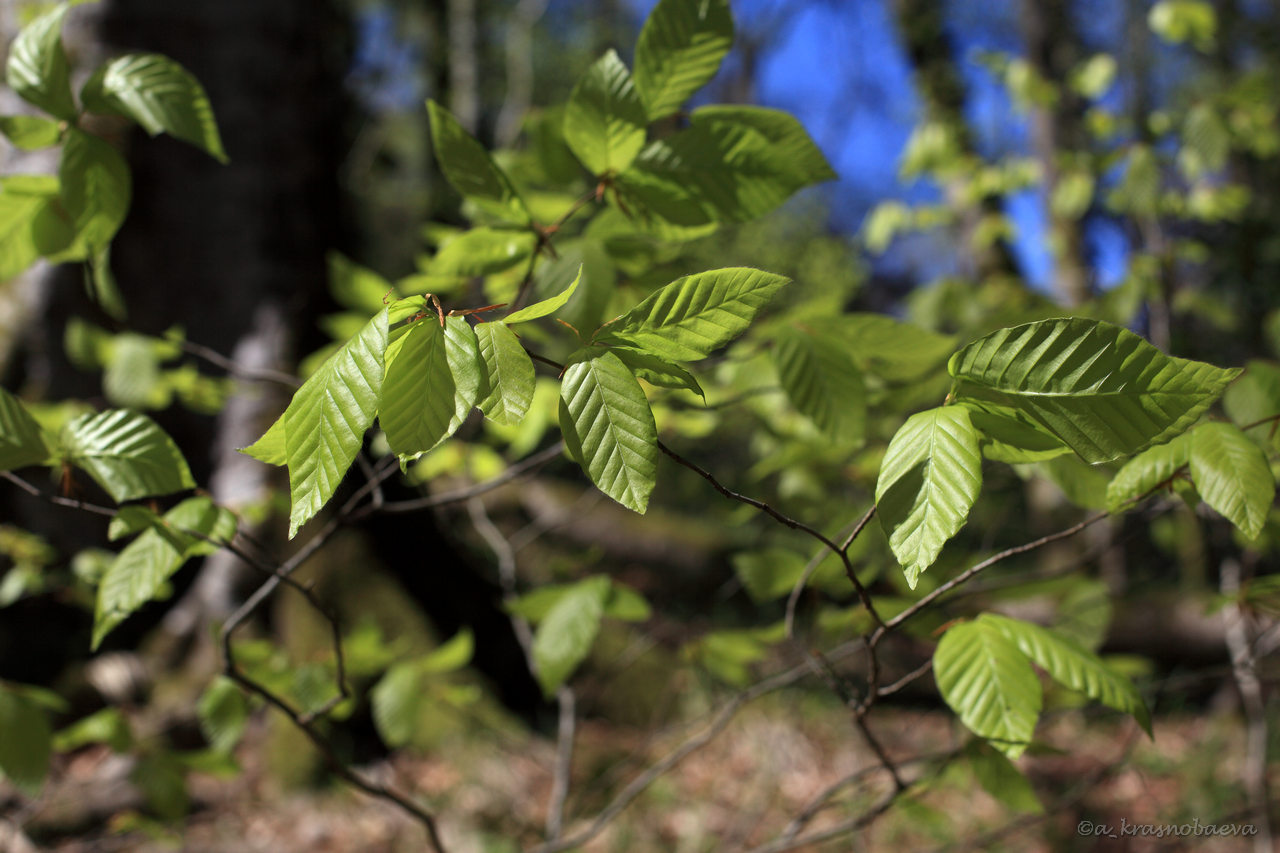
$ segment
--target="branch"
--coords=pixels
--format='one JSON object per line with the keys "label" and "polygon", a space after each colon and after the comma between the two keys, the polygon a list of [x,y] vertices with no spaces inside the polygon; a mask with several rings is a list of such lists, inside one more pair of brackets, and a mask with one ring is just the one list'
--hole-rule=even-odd
{"label": "branch", "polygon": [[[385,502],[375,511],[385,513],[401,513],[417,511],[423,509],[464,502],[493,490],[525,475],[562,455],[564,448],[562,440],[510,466],[502,473],[484,482],[450,492],[402,501]],[[371,513],[371,509],[355,514],[352,520],[358,520]]]}

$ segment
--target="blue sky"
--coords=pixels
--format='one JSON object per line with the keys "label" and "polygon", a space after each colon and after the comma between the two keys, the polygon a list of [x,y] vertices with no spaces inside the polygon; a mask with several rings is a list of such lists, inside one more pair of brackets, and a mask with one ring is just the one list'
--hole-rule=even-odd
{"label": "blue sky", "polygon": [[[885,0],[813,0],[788,4],[795,11],[780,19],[775,13],[786,0],[732,0],[738,30],[748,32],[769,20],[781,22],[760,62],[756,86],[759,102],[795,113],[827,155],[841,179],[821,189],[830,206],[833,227],[851,233],[857,230],[870,209],[887,198],[923,203],[937,198],[937,188],[924,181],[905,183],[898,177],[898,161],[920,113],[908,65]],[[1015,112],[1001,84],[975,59],[981,51],[1018,52],[1019,40],[1014,4],[994,4],[986,0],[956,0],[949,5],[948,25],[956,42],[969,97],[968,112],[980,153],[990,158],[1028,152],[1026,121]],[[366,103],[378,110],[419,109],[422,100],[421,50],[399,36],[387,7],[374,4],[361,16],[351,83]],[[1036,189],[1009,197],[1006,208],[1017,232],[1013,247],[1021,267],[1033,285],[1045,287],[1052,273],[1052,260],[1046,246],[1044,202]],[[1127,238],[1117,227],[1094,216],[1085,233],[1101,287],[1111,286],[1123,276],[1127,262]],[[1120,5],[1108,0],[1077,0],[1083,38],[1093,50],[1107,49],[1117,33],[1123,31]],[[926,276],[949,272],[945,251],[921,259],[918,240],[911,249],[917,256],[892,251],[879,263],[910,266]],[[628,0],[638,26],[656,0]],[[1118,105],[1124,94],[1118,85],[1110,96]],[[923,245],[938,247],[936,239]]]}

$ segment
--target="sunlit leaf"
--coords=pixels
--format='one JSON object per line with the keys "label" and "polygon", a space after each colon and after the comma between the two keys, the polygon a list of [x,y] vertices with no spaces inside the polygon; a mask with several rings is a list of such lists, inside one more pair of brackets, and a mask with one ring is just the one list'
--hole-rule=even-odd
{"label": "sunlit leaf", "polygon": [[1192,479],[1203,500],[1211,507],[1230,521],[1249,539],[1257,538],[1266,522],[1274,500],[1276,487],[1270,464],[1260,448],[1237,427],[1226,423],[1213,422],[1200,425],[1191,433],[1189,466]]}
{"label": "sunlit leaf", "polygon": [[49,450],[40,427],[18,398],[0,387],[0,470],[12,470],[44,462],[49,456]]}
{"label": "sunlit leaf", "polygon": [[749,268],[728,268],[682,277],[659,289],[629,311],[601,329],[609,338],[631,343],[656,355],[682,361],[693,361],[707,356],[745,331],[759,311],[789,279],[773,274]]}
{"label": "sunlit leaf", "polygon": [[614,50],[609,50],[602,58],[592,65],[580,79],[572,92],[564,113],[564,137],[567,144],[587,169],[595,176],[626,169],[645,144],[646,110],[634,86],[629,72]]}
{"label": "sunlit leaf", "polygon": [[475,327],[480,353],[488,372],[489,394],[478,403],[485,416],[502,425],[514,425],[523,420],[532,401],[536,383],[536,377],[532,361],[513,332],[502,322],[481,323]]}
{"label": "sunlit leaf", "polygon": [[1149,713],[1140,695],[1130,681],[1112,670],[1097,656],[1068,639],[1038,625],[996,614],[984,613],[975,624],[990,626],[1006,636],[1024,654],[1041,667],[1056,681],[1110,707],[1133,716],[1150,736],[1151,732]]}
{"label": "sunlit leaf", "polygon": [[733,41],[733,22],[728,0],[660,0],[644,24],[636,48],[635,84],[643,99],[650,119],[659,119],[679,109],[687,99],[714,76]]}
{"label": "sunlit leaf", "polygon": [[108,410],[100,413],[82,415],[64,428],[61,438],[61,449],[67,461],[85,470],[115,501],[120,502],[156,495],[163,495],[195,487],[195,483],[183,455],[171,438],[156,423],[146,416],[129,410]]}
{"label": "sunlit leaf", "polygon": [[596,576],[577,583],[564,593],[548,612],[537,628],[532,645],[532,654],[537,670],[537,677],[545,695],[551,696],[588,655],[598,633],[605,606],[610,590],[610,580],[603,576]]}
{"label": "sunlit leaf", "polygon": [[645,394],[633,375],[616,355],[606,351],[585,351],[567,367],[562,378],[561,397],[569,417],[565,439],[572,452],[576,451],[583,468],[602,492],[632,510],[643,514],[655,482],[658,450],[656,425]]}
{"label": "sunlit leaf", "polygon": [[979,437],[971,422],[968,409],[958,406],[944,406],[913,415],[893,436],[882,462],[876,488],[877,515],[910,586],[914,589],[920,574],[935,561],[944,544],[962,528],[981,489],[982,477]]}
{"label": "sunlit leaf", "polygon": [[62,25],[69,6],[63,3],[35,19],[22,30],[10,45],[6,71],[6,84],[24,100],[59,118],[70,121],[76,118],[77,110],[71,91],[69,81],[70,68],[61,40]]}
{"label": "sunlit leaf", "polygon": [[1190,426],[1240,371],[1167,356],[1138,336],[1120,327],[1077,318],[1049,320],[1000,330],[965,347],[952,358],[948,369],[956,381],[955,395],[1017,408],[1042,425],[1089,462],[1103,462],[1137,452],[1168,439]]}
{"label": "sunlit leaf", "polygon": [[428,101],[427,105],[434,149],[442,171],[447,179],[461,195],[471,199],[487,211],[506,220],[525,225],[531,220],[528,211],[506,174],[497,166],[482,145],[466,131],[452,114],[434,101]]}
{"label": "sunlit leaf", "polygon": [[1011,759],[1018,757],[1030,743],[1042,705],[1041,685],[1027,658],[1014,642],[993,624],[979,620],[953,625],[943,636],[934,653],[933,660],[934,677],[944,700],[971,731],[987,739],[992,746]]}
{"label": "sunlit leaf", "polygon": [[165,133],[198,147],[224,164],[228,159],[222,145],[212,107],[202,86],[191,73],[170,58],[154,53],[133,53],[112,60],[93,73],[83,88],[82,95],[86,108],[95,112],[116,113],[133,119],[151,136]]}
{"label": "sunlit leaf", "polygon": [[846,350],[833,340],[791,327],[784,327],[775,334],[772,358],[778,370],[780,384],[795,407],[833,440],[850,444],[860,443],[864,438],[866,421],[866,389],[862,374]]}

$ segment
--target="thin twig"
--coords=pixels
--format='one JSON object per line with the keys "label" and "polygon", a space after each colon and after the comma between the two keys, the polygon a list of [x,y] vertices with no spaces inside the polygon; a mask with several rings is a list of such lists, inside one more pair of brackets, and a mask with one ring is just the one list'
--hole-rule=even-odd
{"label": "thin twig", "polygon": [[226,371],[229,375],[241,380],[269,382],[297,389],[302,383],[298,378],[288,373],[267,368],[254,368],[242,366],[231,359],[206,346],[189,341],[183,341],[178,344],[184,352],[198,357]]}
{"label": "thin twig", "polygon": [[[389,501],[382,504],[377,511],[383,513],[403,513],[464,502],[500,487],[552,461],[564,453],[564,442],[558,442],[508,467],[503,473],[483,482],[449,492],[401,501]],[[361,512],[354,515],[353,520],[357,520],[372,512]]]}

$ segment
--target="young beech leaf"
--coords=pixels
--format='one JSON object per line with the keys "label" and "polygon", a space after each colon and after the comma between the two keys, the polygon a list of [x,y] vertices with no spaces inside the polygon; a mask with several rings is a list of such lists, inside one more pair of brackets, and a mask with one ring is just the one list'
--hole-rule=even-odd
{"label": "young beech leaf", "polygon": [[1124,509],[1129,502],[1142,497],[1160,485],[1169,483],[1176,474],[1190,462],[1191,433],[1182,433],[1167,443],[1151,447],[1129,460],[1113,478],[1107,489],[1107,509],[1112,512]]}
{"label": "young beech leaf", "polygon": [[26,101],[60,119],[75,121],[77,112],[69,82],[70,68],[61,40],[62,25],[69,6],[62,2],[51,10],[36,18],[21,31],[10,46],[6,72],[6,82],[11,89]]}
{"label": "young beech leaf", "polygon": [[384,355],[388,347],[388,309],[383,309],[317,369],[296,393],[282,417],[291,492],[290,539],[330,499],[361,448],[364,434],[371,424],[377,411],[384,378]]}
{"label": "young beech leaf", "polygon": [[645,394],[635,377],[617,356],[606,350],[580,350],[571,360],[562,377],[561,398],[564,404],[561,426],[565,434],[566,445],[598,488],[607,495],[632,510],[643,514],[655,482],[658,450],[656,425]]}
{"label": "young beech leaf", "polygon": [[834,180],[837,176],[821,151],[798,120],[785,111],[753,106],[708,105],[697,108],[692,113],[691,120],[694,125],[719,122],[749,127],[761,134],[770,142],[775,156],[789,166],[799,187]]}
{"label": "young beech leaf", "polygon": [[282,414],[264,434],[253,444],[239,451],[269,465],[283,466],[287,464],[288,458],[285,436],[285,422]]}
{"label": "young beech leaf", "polygon": [[113,238],[124,220],[131,200],[131,178],[128,166],[123,157],[108,142],[73,128],[68,131],[59,166],[59,177],[63,207],[71,218],[76,234],[76,240],[88,253],[102,248]]}
{"label": "young beech leaf", "polygon": [[486,363],[482,360],[476,335],[463,316],[447,317],[443,327],[432,317],[422,318],[396,331],[386,350],[386,373],[379,413],[379,422],[393,451],[405,459],[415,457],[431,449],[458,429],[476,404],[490,393]]}
{"label": "young beech leaf", "polygon": [[644,24],[636,46],[635,85],[643,100],[650,120],[662,118],[678,110],[689,97],[713,78],[732,43],[734,28],[728,0],[660,0]]}
{"label": "young beech leaf", "polygon": [[575,86],[565,110],[564,119],[564,140],[584,166],[596,176],[625,170],[645,144],[646,110],[632,82],[630,73],[614,50],[610,50],[588,69]]}
{"label": "young beech leaf", "polygon": [[235,534],[237,522],[233,514],[204,497],[186,499],[149,526],[116,557],[99,581],[94,620],[92,648],[96,649],[107,634],[143,605],[155,598],[169,578],[191,557],[210,554],[218,548],[212,542],[228,542]]}
{"label": "young beech leaf", "polygon": [[42,430],[17,397],[0,387],[0,470],[12,470],[44,462],[50,455]]}
{"label": "young beech leaf", "polygon": [[959,402],[969,410],[972,423],[982,436],[982,450],[985,457],[993,460],[1014,464],[1039,462],[1072,452],[1060,439],[1020,410],[1010,407],[966,399]]}
{"label": "young beech leaf", "polygon": [[952,357],[947,368],[956,381],[954,396],[1016,408],[1050,431],[1089,463],[1104,462],[1137,452],[1173,437],[1195,422],[1240,371],[1167,356],[1138,336],[1117,326],[1079,318],[1042,321],[1000,330],[966,346]]}
{"label": "young beech leaf", "polygon": [[979,620],[955,624],[945,632],[934,653],[933,664],[935,681],[944,700],[970,730],[988,740],[992,746],[1012,760],[1023,753],[1031,740],[1042,705],[1042,687],[1028,659],[1013,641],[993,624]]}
{"label": "young beech leaf", "polygon": [[915,414],[901,427],[890,442],[882,462],[876,487],[877,513],[895,555],[902,566],[909,586],[914,589],[920,574],[935,561],[944,544],[962,528],[981,488],[982,475],[978,433],[971,423],[968,409],[960,406],[946,406]]}
{"label": "young beech leaf", "polygon": [[227,162],[211,104],[202,86],[190,72],[168,57],[153,53],[132,53],[112,60],[95,71],[83,87],[81,95],[87,109],[96,112],[120,114],[134,120],[151,136],[166,133],[201,149],[222,163]]}
{"label": "young beech leaf", "polygon": [[806,416],[831,439],[846,444],[859,444],[864,438],[866,418],[866,388],[862,374],[847,351],[836,340],[791,327],[784,327],[777,333],[771,355],[778,370],[780,384],[796,409]]}
{"label": "young beech leaf", "polygon": [[991,626],[1013,642],[1021,652],[1045,670],[1055,681],[1107,706],[1132,715],[1148,734],[1152,734],[1149,713],[1140,695],[1129,680],[1113,671],[1096,655],[1049,629],[1030,623],[996,614],[983,613],[974,624]]}
{"label": "young beech leaf", "polygon": [[565,592],[548,611],[536,630],[532,647],[532,654],[537,670],[537,677],[545,695],[551,696],[587,656],[597,636],[611,588],[610,578],[603,576],[595,576],[575,584]]}
{"label": "young beech leaf", "polygon": [[623,346],[616,346],[609,349],[639,378],[657,387],[685,389],[697,394],[705,400],[705,394],[694,376],[685,367],[647,352]]}
{"label": "young beech leaf", "polygon": [[1247,538],[1257,539],[1270,513],[1276,490],[1275,480],[1266,454],[1235,425],[1214,422],[1202,424],[1191,432],[1189,462],[1192,479],[1203,500],[1211,507],[1234,524]]}
{"label": "young beech leaf", "polygon": [[444,244],[430,262],[429,269],[432,275],[455,276],[470,278],[489,275],[503,271],[519,264],[528,258],[534,251],[536,239],[532,232],[480,227],[468,230]]}
{"label": "young beech leaf", "polygon": [[513,312],[502,318],[501,322],[509,325],[530,321],[551,315],[565,305],[576,291],[582,278],[582,265],[579,265],[578,271],[573,280],[567,288],[554,296]]}
{"label": "young beech leaf", "polygon": [[508,426],[517,424],[523,420],[532,401],[536,385],[536,377],[532,360],[522,346],[514,333],[502,322],[479,323],[475,328],[480,354],[486,367],[489,392],[478,404],[486,416],[497,423]]}
{"label": "young beech leaf", "polygon": [[61,130],[58,122],[46,118],[35,116],[15,115],[13,116],[0,116],[0,134],[4,135],[13,146],[22,150],[38,150],[56,145],[61,137]]}
{"label": "young beech leaf", "polygon": [[496,164],[481,144],[467,132],[452,114],[433,100],[427,102],[433,146],[442,171],[449,182],[463,196],[470,199],[488,212],[504,220],[523,225],[530,222],[530,214],[507,176]]}
{"label": "young beech leaf", "polygon": [[728,268],[682,277],[659,289],[626,313],[602,327],[603,340],[629,343],[660,357],[683,361],[697,360],[707,356],[744,332],[759,311],[789,279],[781,276],[749,268]]}
{"label": "young beech leaf", "polygon": [[185,460],[172,438],[147,416],[128,410],[108,410],[100,413],[84,415],[67,424],[61,435],[61,450],[67,461],[84,470],[118,503],[149,496],[169,494],[194,487],[195,483]]}

